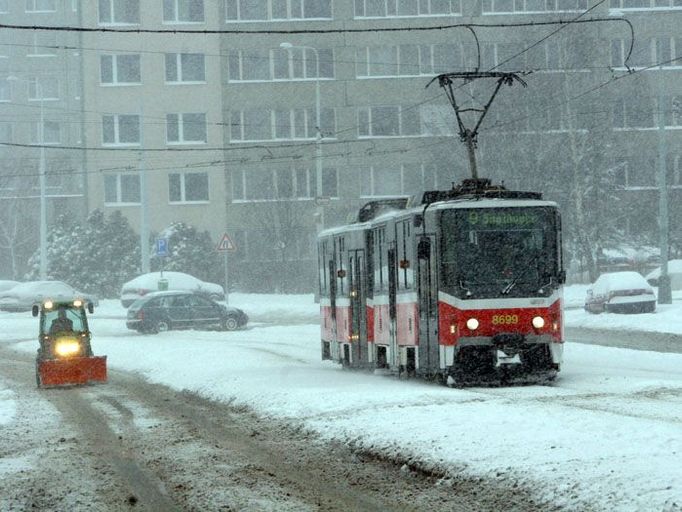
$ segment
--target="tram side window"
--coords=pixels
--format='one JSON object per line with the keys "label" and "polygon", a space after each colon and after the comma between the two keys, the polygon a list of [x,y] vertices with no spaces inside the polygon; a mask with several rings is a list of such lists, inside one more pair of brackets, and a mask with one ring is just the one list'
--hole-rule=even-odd
{"label": "tram side window", "polygon": [[373,234],[370,230],[367,234],[366,248],[367,247],[369,251],[366,261],[367,263],[366,276],[364,279],[366,286],[366,297],[373,298],[374,294],[374,270],[375,266],[374,257],[375,252],[374,243],[374,238]]}
{"label": "tram side window", "polygon": [[385,264],[385,255],[383,254],[384,242],[384,229],[377,229],[374,233],[374,291],[380,291],[384,290],[386,273]]}
{"label": "tram side window", "polygon": [[325,261],[327,253],[327,241],[321,243],[318,247],[318,268],[319,272],[320,294],[323,296],[328,296],[328,277],[326,269]]}

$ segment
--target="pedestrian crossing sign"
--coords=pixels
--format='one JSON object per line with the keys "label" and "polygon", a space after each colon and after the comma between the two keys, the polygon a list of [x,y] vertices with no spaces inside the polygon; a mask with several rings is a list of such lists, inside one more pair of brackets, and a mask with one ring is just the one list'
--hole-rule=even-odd
{"label": "pedestrian crossing sign", "polygon": [[224,233],[220,241],[216,247],[216,251],[223,252],[234,252],[238,249],[227,233]]}

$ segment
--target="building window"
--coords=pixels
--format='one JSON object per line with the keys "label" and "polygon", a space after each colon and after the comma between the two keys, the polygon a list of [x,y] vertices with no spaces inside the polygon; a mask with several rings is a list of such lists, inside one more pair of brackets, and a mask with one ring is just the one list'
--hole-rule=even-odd
{"label": "building window", "polygon": [[141,77],[140,54],[118,54],[116,55],[101,55],[100,60],[100,64],[101,84],[106,85],[141,84]]}
{"label": "building window", "polygon": [[[637,39],[630,59],[627,63],[630,67],[649,67],[656,65],[653,69],[668,68],[673,68],[682,66],[682,37],[671,37],[665,36],[651,39]],[[629,41],[619,39],[611,40],[611,66],[617,68],[621,68],[625,66],[625,59],[629,50]]]}
{"label": "building window", "polygon": [[643,10],[650,9],[659,9],[682,8],[682,0],[611,0],[609,8],[621,10],[632,9],[634,10],[639,9]]}
{"label": "building window", "polygon": [[57,36],[56,32],[33,32],[32,37],[31,46],[28,52],[28,56],[33,57],[51,57],[57,55]]}
{"label": "building window", "polygon": [[205,82],[205,58],[204,54],[196,53],[167,53],[165,56],[165,75],[167,83],[201,83]]}
{"label": "building window", "polygon": [[11,101],[10,88],[10,83],[5,77],[0,80],[0,102],[7,102]]}
{"label": "building window", "polygon": [[56,12],[56,0],[26,0],[26,12]]}
{"label": "building window", "polygon": [[358,137],[387,137],[410,136],[420,135],[419,110],[414,108],[404,108],[400,106],[377,106],[373,107],[360,107],[358,110]]}
{"label": "building window", "polygon": [[[437,188],[449,188],[452,183],[451,175],[440,172],[437,167],[415,163],[398,165],[391,167],[368,166],[359,168],[360,176],[360,188],[359,195],[363,197],[413,195],[418,195],[427,190],[433,190]],[[446,173],[451,173],[452,169],[445,169]]]}
{"label": "building window", "polygon": [[225,0],[225,9],[226,21],[230,22],[241,21],[297,20],[304,19],[332,19],[332,0]]}
{"label": "building window", "polygon": [[103,145],[140,145],[140,116],[131,114],[118,114],[116,115],[103,115]]}
{"label": "building window", "polygon": [[31,144],[60,144],[61,140],[60,126],[59,122],[45,120],[44,125],[43,134],[40,133],[40,123],[38,122],[31,123]]}
{"label": "building window", "polygon": [[355,18],[401,17],[434,16],[461,14],[461,0],[422,0],[418,1],[414,0],[355,0]]}
{"label": "building window", "polygon": [[139,0],[99,0],[99,24],[140,24],[140,4]]}
{"label": "building window", "polygon": [[617,129],[632,129],[655,128],[655,123],[654,106],[652,101],[648,98],[648,104],[642,102],[634,103],[630,100],[618,99],[613,103],[613,127]]}
{"label": "building window", "polygon": [[104,176],[104,200],[105,204],[139,204],[141,200],[139,175],[134,173],[117,173],[115,174],[108,174]]}
{"label": "building window", "polygon": [[[317,135],[315,109],[272,110],[261,109],[257,110],[231,111],[231,130],[230,141],[290,140],[316,139]],[[335,138],[336,126],[336,113],[334,108],[322,108],[320,112],[320,119],[323,138]]]}
{"label": "building window", "polygon": [[588,0],[483,0],[482,7],[483,14],[512,13],[533,13],[556,12],[568,12],[584,10],[588,8]]}
{"label": "building window", "polygon": [[167,131],[167,141],[170,144],[187,143],[207,143],[207,133],[206,114],[202,113],[172,113],[166,115]]}
{"label": "building window", "polygon": [[28,99],[32,101],[49,100],[59,100],[59,82],[56,78],[50,77],[29,77],[28,82]]}
{"label": "building window", "polygon": [[[290,50],[279,49],[271,50],[264,49],[232,50],[229,54],[229,63],[230,81],[261,81],[284,80],[317,80],[317,64],[315,52],[309,49],[294,48]],[[332,49],[318,49],[320,61],[320,79],[334,79],[334,58]]]}
{"label": "building window", "polygon": [[12,124],[8,122],[0,122],[0,140],[3,142],[13,142]]}
{"label": "building window", "polygon": [[197,173],[173,173],[169,174],[169,201],[172,203],[186,203],[209,202],[208,174],[205,172]]}
{"label": "building window", "polygon": [[428,45],[407,45],[376,47],[368,47],[358,48],[356,52],[356,68],[357,76],[361,78],[376,77],[405,76],[433,75],[464,68],[462,46],[458,44],[430,44]]}
{"label": "building window", "polygon": [[[232,201],[263,201],[286,200],[305,200],[314,198],[317,194],[317,186],[316,169],[312,167],[275,167],[277,168],[239,170],[232,173]],[[336,168],[322,168],[321,195],[334,198],[338,197],[338,173]]]}
{"label": "building window", "polygon": [[204,0],[163,0],[163,21],[166,23],[199,23],[204,22]]}

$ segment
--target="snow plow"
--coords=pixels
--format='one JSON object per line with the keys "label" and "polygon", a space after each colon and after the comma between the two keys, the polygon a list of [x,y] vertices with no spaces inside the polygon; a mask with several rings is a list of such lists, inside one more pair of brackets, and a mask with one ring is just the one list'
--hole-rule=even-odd
{"label": "snow plow", "polygon": [[[62,387],[104,382],[107,381],[106,356],[93,356],[90,342],[91,334],[88,327],[85,302],[76,298],[68,301],[55,301],[47,300],[32,307],[33,317],[40,317],[39,347],[36,360],[36,379],[38,388]],[[93,305],[89,302],[87,306],[89,313],[93,312]]]}

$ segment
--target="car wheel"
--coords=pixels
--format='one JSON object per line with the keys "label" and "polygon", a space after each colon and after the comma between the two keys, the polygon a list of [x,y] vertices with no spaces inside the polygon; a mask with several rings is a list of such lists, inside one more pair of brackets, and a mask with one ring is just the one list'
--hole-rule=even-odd
{"label": "car wheel", "polygon": [[237,318],[233,316],[229,316],[223,321],[224,329],[227,330],[232,331],[237,329],[239,325]]}
{"label": "car wheel", "polygon": [[169,322],[165,320],[161,320],[157,322],[156,323],[152,331],[153,333],[157,333],[169,331],[171,328],[170,322]]}

